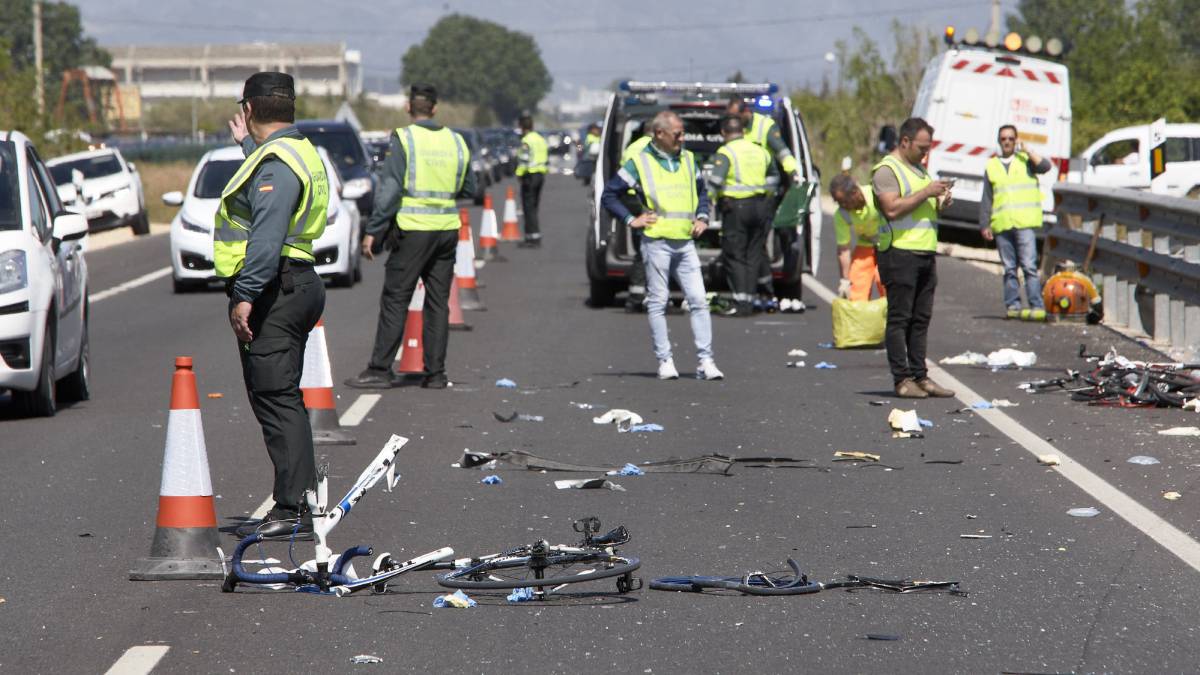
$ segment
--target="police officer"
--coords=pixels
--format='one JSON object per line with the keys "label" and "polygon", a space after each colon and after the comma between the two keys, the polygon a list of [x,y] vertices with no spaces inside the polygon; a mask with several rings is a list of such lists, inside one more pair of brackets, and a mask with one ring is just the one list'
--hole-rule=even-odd
{"label": "police officer", "polygon": [[248,156],[223,190],[215,223],[213,251],[216,275],[225,279],[229,301],[229,320],[236,337],[250,405],[262,427],[265,443],[274,467],[273,507],[261,522],[246,523],[237,530],[242,537],[256,531],[266,537],[311,536],[312,522],[306,507],[305,492],[315,488],[316,476],[311,428],[299,386],[308,334],[324,312],[325,289],[313,266],[312,243],[322,235],[327,217],[329,185],[323,163],[314,146],[295,129],[294,122],[295,98],[293,78],[285,73],[259,72],[245,81],[240,111],[229,124],[233,137]]}
{"label": "police officer", "polygon": [[514,174],[519,180],[524,218],[524,241],[519,245],[524,248],[540,248],[542,236],[540,230],[538,214],[541,193],[548,168],[548,147],[545,138],[533,130],[533,119],[529,113],[523,113],[519,120],[519,125],[522,131],[521,146],[518,155],[518,165]]}
{"label": "police officer", "polygon": [[928,377],[926,362],[927,335],[931,319],[937,278],[936,270],[937,223],[940,208],[949,203],[951,182],[931,179],[921,165],[932,144],[933,128],[922,118],[910,118],[900,126],[898,145],[873,168],[872,185],[883,221],[879,228],[877,246],[879,273],[885,287],[888,303],[885,343],[896,394],[903,398],[952,397],[955,393],[938,385]]}
{"label": "police officer", "polygon": [[735,304],[723,313],[727,316],[749,317],[753,314],[752,302],[757,284],[757,275],[764,262],[766,239],[770,231],[771,215],[767,198],[768,176],[778,177],[772,158],[764,148],[744,138],[742,117],[730,115],[722,119],[721,128],[725,143],[715,152],[711,177],[722,216],[721,243],[729,283]]}
{"label": "police officer", "polygon": [[367,369],[345,383],[352,387],[385,389],[400,384],[400,378],[391,368],[402,341],[409,305],[419,279],[424,281],[426,293],[423,314],[424,388],[443,389],[449,385],[444,366],[448,339],[448,306],[460,224],[456,200],[474,194],[476,188],[468,145],[460,135],[434,121],[438,93],[432,85],[413,84],[407,108],[413,123],[393,132],[389,156],[383,168],[380,191],[362,243],[362,255],[372,260],[387,239],[391,252],[387,260],[374,346]]}

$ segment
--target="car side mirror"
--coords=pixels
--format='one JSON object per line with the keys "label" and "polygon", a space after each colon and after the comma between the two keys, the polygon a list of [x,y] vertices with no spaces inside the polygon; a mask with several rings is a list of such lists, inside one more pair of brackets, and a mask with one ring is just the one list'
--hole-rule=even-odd
{"label": "car side mirror", "polygon": [[132,162],[127,162],[128,169],[132,172],[137,172],[137,170],[136,165]]}
{"label": "car side mirror", "polygon": [[178,207],[182,206],[184,199],[182,192],[178,191],[172,191],[163,194],[162,199],[163,203],[168,206]]}
{"label": "car side mirror", "polygon": [[53,238],[60,241],[66,241],[82,239],[88,232],[88,226],[86,218],[83,215],[74,213],[61,213],[54,218],[53,225]]}

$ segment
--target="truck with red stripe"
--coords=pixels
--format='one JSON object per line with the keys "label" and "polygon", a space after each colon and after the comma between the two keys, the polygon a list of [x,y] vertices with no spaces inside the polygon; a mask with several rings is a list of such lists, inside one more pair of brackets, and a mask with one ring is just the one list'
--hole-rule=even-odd
{"label": "truck with red stripe", "polygon": [[952,43],[948,29],[949,49],[931,59],[925,70],[911,115],[923,118],[935,129],[933,145],[927,159],[927,169],[933,177],[955,180],[952,203],[943,213],[940,225],[977,229],[986,162],[999,152],[997,137],[1000,126],[1010,124],[1017,127],[1019,143],[1051,161],[1055,169],[1040,176],[1046,223],[1054,222],[1052,184],[1067,177],[1071,144],[1071,105],[1068,68],[1062,63],[1034,57],[1020,51]]}

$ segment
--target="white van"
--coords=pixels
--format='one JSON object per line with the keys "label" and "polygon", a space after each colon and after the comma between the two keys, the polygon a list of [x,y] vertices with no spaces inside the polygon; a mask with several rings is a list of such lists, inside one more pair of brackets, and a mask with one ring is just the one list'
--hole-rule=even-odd
{"label": "white van", "polygon": [[1082,164],[1078,174],[1079,181],[1091,185],[1149,190],[1156,193],[1179,197],[1200,198],[1200,124],[1165,124],[1165,171],[1151,181],[1150,162],[1146,149],[1150,146],[1151,124],[1121,128],[1108,133],[1090,146],[1081,154]]}
{"label": "white van", "polygon": [[933,58],[926,67],[911,115],[923,118],[935,129],[933,146],[928,158],[927,168],[934,177],[956,180],[952,204],[942,215],[941,224],[977,228],[986,161],[999,152],[997,141],[999,126],[1010,124],[1017,126],[1020,142],[1052,162],[1056,169],[1040,176],[1047,223],[1054,221],[1052,184],[1067,177],[1071,144],[1071,104],[1067,66],[1019,53],[987,49],[955,46]]}

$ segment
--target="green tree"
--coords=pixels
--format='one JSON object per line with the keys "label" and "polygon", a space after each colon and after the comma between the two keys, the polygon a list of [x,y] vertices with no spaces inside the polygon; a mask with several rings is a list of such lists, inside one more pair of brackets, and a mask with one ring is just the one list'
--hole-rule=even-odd
{"label": "green tree", "polygon": [[39,127],[36,105],[32,95],[34,88],[34,76],[32,70],[22,70],[17,68],[11,58],[7,40],[0,36],[0,129],[18,129],[28,132]]}
{"label": "green tree", "polygon": [[[62,71],[82,65],[111,65],[111,55],[99,47],[95,40],[84,35],[79,8],[66,2],[44,2],[42,7],[43,29],[43,57],[47,98],[52,101],[50,92],[60,84]],[[0,0],[0,14],[4,19],[0,24],[0,38],[7,41],[13,65],[20,70],[32,69],[35,63],[33,35],[32,0]]]}
{"label": "green tree", "polygon": [[502,123],[511,124],[522,110],[534,110],[539,102],[551,89],[552,79],[540,55],[540,51],[532,37],[523,33],[511,31],[496,23],[453,13],[437,22],[422,43],[412,46],[402,57],[401,83],[408,86],[415,82],[433,84],[437,89],[442,100],[476,104],[489,108]]}

